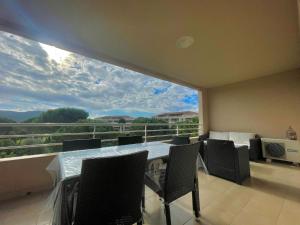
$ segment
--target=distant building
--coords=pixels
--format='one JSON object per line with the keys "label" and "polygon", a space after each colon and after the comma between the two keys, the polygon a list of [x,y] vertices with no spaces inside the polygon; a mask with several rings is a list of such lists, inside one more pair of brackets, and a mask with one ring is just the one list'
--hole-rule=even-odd
{"label": "distant building", "polygon": [[126,123],[131,122],[135,119],[134,118],[129,116],[105,116],[101,117],[95,118],[95,120],[99,120],[109,123],[119,123],[120,120],[125,120]]}
{"label": "distant building", "polygon": [[182,122],[190,120],[193,118],[198,117],[198,113],[190,111],[185,111],[181,112],[174,112],[159,114],[154,116],[154,118],[159,119],[165,120],[169,122],[170,123],[178,122]]}

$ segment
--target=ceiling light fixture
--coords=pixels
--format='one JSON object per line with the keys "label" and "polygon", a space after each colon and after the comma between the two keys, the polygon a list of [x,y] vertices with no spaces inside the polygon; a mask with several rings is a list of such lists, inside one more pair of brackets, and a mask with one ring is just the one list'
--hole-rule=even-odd
{"label": "ceiling light fixture", "polygon": [[176,42],[176,47],[179,48],[187,48],[191,46],[194,42],[194,38],[191,36],[183,36],[179,38],[178,38]]}

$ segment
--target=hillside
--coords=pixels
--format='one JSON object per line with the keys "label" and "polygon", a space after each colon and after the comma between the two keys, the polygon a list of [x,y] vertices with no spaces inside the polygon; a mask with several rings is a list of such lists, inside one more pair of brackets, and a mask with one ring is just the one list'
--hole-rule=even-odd
{"label": "hillside", "polygon": [[0,117],[11,119],[17,122],[21,122],[23,121],[31,118],[41,116],[39,115],[44,112],[40,111],[28,111],[22,112],[12,111],[4,110],[0,110]]}

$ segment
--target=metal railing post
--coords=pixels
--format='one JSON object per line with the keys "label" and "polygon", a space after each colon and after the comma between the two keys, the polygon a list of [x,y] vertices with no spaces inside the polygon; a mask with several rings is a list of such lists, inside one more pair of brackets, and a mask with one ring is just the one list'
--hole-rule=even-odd
{"label": "metal railing post", "polygon": [[176,127],[176,136],[179,136],[179,128],[177,124]]}
{"label": "metal railing post", "polygon": [[147,141],[147,124],[145,125],[144,134],[144,139],[146,143]]}
{"label": "metal railing post", "polygon": [[95,139],[96,125],[94,125],[93,128],[93,139]]}

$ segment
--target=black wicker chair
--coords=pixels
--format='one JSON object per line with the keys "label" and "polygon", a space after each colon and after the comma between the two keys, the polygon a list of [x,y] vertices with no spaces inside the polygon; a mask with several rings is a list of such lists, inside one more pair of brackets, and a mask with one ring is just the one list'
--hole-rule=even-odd
{"label": "black wicker chair", "polygon": [[114,224],[130,225],[136,223],[140,225],[142,224],[141,201],[144,182],[145,167],[147,160],[148,152],[146,151],[114,157],[89,159],[83,160],[79,187],[76,207],[74,215],[74,225],[97,225],[101,224],[105,225]]}
{"label": "black wicker chair", "polygon": [[143,137],[141,136],[121,136],[119,137],[118,138],[118,143],[119,145],[123,145],[134,144],[143,143]]}
{"label": "black wicker chair", "polygon": [[67,140],[63,141],[63,146],[62,150],[65,152],[66,151],[83,150],[86,149],[101,148],[101,139],[77,139],[75,140]]}
{"label": "black wicker chair", "polygon": [[170,147],[170,151],[166,169],[161,169],[159,174],[154,174],[150,172],[152,171],[147,171],[145,177],[145,184],[162,198],[164,199],[166,219],[167,225],[171,225],[171,221],[170,210],[169,204],[175,200],[192,191],[193,203],[193,209],[197,218],[199,218],[200,205],[199,200],[198,183],[196,169],[196,164],[199,147],[200,142],[195,144],[172,146]]}
{"label": "black wicker chair", "polygon": [[207,139],[207,149],[206,153],[207,157],[207,167],[210,174],[220,177],[224,179],[230,180],[240,184],[247,178],[250,177],[249,151],[247,146],[243,146],[236,148],[234,145],[233,141]]}
{"label": "black wicker chair", "polygon": [[171,144],[178,145],[190,144],[190,140],[189,136],[174,136],[172,139]]}
{"label": "black wicker chair", "polygon": [[[259,135],[255,135],[255,138],[249,140],[250,144],[249,149],[249,156],[250,160],[255,161],[261,160],[263,159],[262,152],[261,138]],[[201,146],[200,147],[200,153],[203,159],[207,158],[206,157],[205,155],[205,151],[206,145],[205,147],[204,141],[205,141],[209,139],[209,133],[205,133],[207,134],[200,135],[198,139],[198,141],[202,142]]]}

